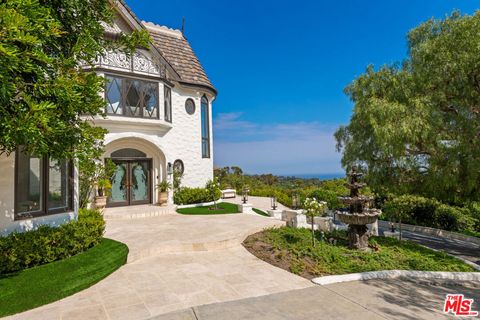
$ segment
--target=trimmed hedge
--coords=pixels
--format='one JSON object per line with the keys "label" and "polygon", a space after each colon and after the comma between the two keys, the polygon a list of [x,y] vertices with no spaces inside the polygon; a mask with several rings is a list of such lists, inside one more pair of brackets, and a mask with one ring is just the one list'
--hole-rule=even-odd
{"label": "trimmed hedge", "polygon": [[[211,192],[205,188],[194,188],[182,187],[174,192],[174,203],[178,205],[183,205],[201,203],[209,202],[213,201]],[[217,190],[215,194],[215,200],[220,199],[221,195],[221,191]]]}
{"label": "trimmed hedge", "polygon": [[21,233],[16,232],[4,237],[0,237],[0,274],[6,274],[63,259],[73,256],[90,248],[100,243],[104,234],[105,224],[103,217],[100,212],[93,210],[80,209],[79,213],[78,220],[64,224],[58,227],[42,226],[35,230]]}
{"label": "trimmed hedge", "polygon": [[441,229],[449,231],[457,231],[461,232],[468,231],[474,231],[480,222],[473,212],[466,207],[463,208],[444,204],[436,200],[412,195],[402,195],[404,196],[395,197],[386,201],[383,209],[387,216],[396,220],[400,217],[403,223]]}

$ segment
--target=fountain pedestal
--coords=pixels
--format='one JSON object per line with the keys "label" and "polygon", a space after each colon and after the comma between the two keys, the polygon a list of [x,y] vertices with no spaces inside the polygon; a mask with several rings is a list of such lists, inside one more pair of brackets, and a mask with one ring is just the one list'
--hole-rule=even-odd
{"label": "fountain pedestal", "polygon": [[350,189],[350,197],[339,197],[339,200],[349,205],[349,212],[337,211],[336,215],[340,221],[348,225],[348,229],[349,247],[353,249],[364,250],[368,250],[368,240],[371,233],[366,224],[376,224],[381,211],[377,209],[370,209],[369,205],[374,198],[370,197],[359,195],[359,189],[365,187],[365,183],[358,182],[358,178],[363,174],[357,172],[354,166],[349,174],[351,180],[345,186]]}

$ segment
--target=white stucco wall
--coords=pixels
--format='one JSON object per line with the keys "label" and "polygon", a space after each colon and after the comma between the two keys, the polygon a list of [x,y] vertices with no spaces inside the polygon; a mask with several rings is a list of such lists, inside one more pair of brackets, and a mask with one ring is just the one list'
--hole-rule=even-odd
{"label": "white stucco wall", "polygon": [[[209,118],[210,124],[210,158],[202,158],[201,145],[201,110],[200,106],[201,98],[205,93],[196,89],[182,88],[178,84],[172,88],[172,123],[164,122],[163,82],[159,82],[159,100],[160,120],[142,119],[110,116],[106,119],[96,119],[95,124],[106,128],[109,132],[105,137],[106,152],[104,156],[109,158],[112,152],[124,148],[134,148],[146,153],[148,158],[153,158],[153,170],[154,186],[167,177],[171,182],[172,177],[167,174],[167,164],[179,159],[183,161],[185,170],[181,186],[192,187],[204,187],[207,181],[213,178],[213,139],[211,103],[213,99],[211,95],[207,96],[210,106]],[[195,101],[195,114],[189,115],[185,109],[185,102],[189,97]],[[153,203],[157,202],[157,193],[153,192]]]}
{"label": "white stucco wall", "polygon": [[74,177],[74,211],[62,214],[58,214],[35,218],[15,221],[14,218],[15,167],[15,155],[11,154],[10,156],[0,155],[0,236],[8,234],[14,231],[19,231],[17,232],[32,230],[41,225],[46,225],[57,226],[77,218],[78,209],[78,175],[77,170],[75,170]]}

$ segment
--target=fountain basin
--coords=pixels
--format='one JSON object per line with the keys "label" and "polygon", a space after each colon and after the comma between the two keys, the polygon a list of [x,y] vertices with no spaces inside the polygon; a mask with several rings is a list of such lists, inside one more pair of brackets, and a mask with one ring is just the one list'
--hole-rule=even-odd
{"label": "fountain basin", "polygon": [[354,197],[338,197],[339,200],[345,204],[349,205],[354,204],[359,204],[359,203],[363,204],[369,202],[370,202],[374,199],[373,198],[372,196],[358,196]]}
{"label": "fountain basin", "polygon": [[346,212],[338,211],[336,211],[336,215],[340,221],[346,224],[351,225],[365,225],[374,223],[378,218],[381,212],[380,210],[374,210],[370,209],[370,210],[366,209],[363,213],[354,213],[354,214]]}

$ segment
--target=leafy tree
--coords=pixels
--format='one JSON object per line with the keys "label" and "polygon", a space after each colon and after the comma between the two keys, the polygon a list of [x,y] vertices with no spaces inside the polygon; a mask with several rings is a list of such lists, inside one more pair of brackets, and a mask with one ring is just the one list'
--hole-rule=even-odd
{"label": "leafy tree", "polygon": [[217,198],[216,196],[220,191],[219,183],[217,178],[213,178],[213,179],[208,181],[206,184],[206,188],[209,192],[214,203],[214,209],[217,210],[218,210],[217,202]]}
{"label": "leafy tree", "polygon": [[317,201],[317,199],[313,198],[306,198],[303,204],[304,210],[304,214],[311,219],[311,230],[312,242],[312,246],[315,247],[315,239],[314,222],[314,218],[317,216],[325,214],[325,213],[327,209],[327,203],[323,201]]}
{"label": "leafy tree", "polygon": [[111,0],[78,0],[74,1],[60,0],[5,0],[0,3],[0,153],[12,153],[21,145],[27,153],[41,155],[49,155],[55,158],[68,158],[95,153],[94,149],[101,147],[96,141],[102,140],[105,130],[93,127],[83,119],[102,113],[106,103],[99,93],[104,88],[104,79],[93,72],[84,71],[85,66],[91,66],[97,57],[107,50],[120,49],[130,54],[137,45],[147,45],[148,35],[146,31],[125,35],[114,41],[105,37],[104,26],[112,24],[114,13]]}
{"label": "leafy tree", "polygon": [[370,65],[364,74],[353,81],[345,90],[354,103],[354,111],[349,125],[340,127],[336,133],[337,148],[343,152],[342,163],[346,168],[358,163],[368,169],[367,181],[374,191],[384,194],[390,192],[399,194],[414,193],[437,198],[448,202],[457,203],[467,200],[474,201],[480,199],[480,102],[480,43],[480,11],[471,16],[454,13],[442,20],[429,20],[411,31],[408,36],[408,56],[401,65],[384,66],[376,70]]}

